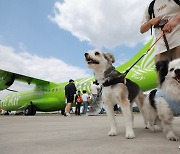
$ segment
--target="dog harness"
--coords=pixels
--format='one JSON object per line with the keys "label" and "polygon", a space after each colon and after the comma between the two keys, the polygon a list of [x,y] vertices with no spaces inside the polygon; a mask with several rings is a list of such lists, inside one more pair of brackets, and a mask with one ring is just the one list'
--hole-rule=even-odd
{"label": "dog harness", "polygon": [[169,107],[173,113],[174,115],[175,116],[180,115],[180,101],[176,101],[172,100],[166,95],[165,96],[165,92],[162,90],[158,89],[156,93],[155,99],[156,98],[158,98],[163,97],[166,101],[168,103]]}
{"label": "dog harness", "polygon": [[104,87],[112,86],[116,84],[121,83],[127,86],[128,92],[129,93],[128,96],[129,101],[132,102],[139,92],[140,89],[139,86],[132,81],[128,79],[126,79],[122,74],[121,76],[111,79],[110,81],[106,80],[102,85]]}
{"label": "dog harness", "polygon": [[107,79],[103,84],[104,87],[106,87],[114,85],[118,83],[121,83],[126,84],[126,78],[123,77],[125,76],[119,76],[121,77],[113,78],[113,80],[108,81]]}

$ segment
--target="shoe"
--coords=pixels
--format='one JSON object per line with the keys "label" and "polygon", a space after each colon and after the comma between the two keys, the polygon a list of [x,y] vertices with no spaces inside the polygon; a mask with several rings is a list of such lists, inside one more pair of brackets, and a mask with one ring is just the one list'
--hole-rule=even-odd
{"label": "shoe", "polygon": [[70,113],[65,113],[67,114],[65,115],[70,117],[71,116]]}
{"label": "shoe", "polygon": [[67,115],[65,111],[64,114],[65,118]]}

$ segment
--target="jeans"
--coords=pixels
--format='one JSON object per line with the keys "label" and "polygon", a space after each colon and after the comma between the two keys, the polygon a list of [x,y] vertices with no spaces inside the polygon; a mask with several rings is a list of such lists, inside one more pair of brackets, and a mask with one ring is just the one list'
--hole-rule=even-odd
{"label": "jeans", "polygon": [[88,102],[87,101],[83,101],[83,114],[86,114],[87,112]]}
{"label": "jeans", "polygon": [[95,105],[96,104],[96,100],[97,94],[92,94],[92,105]]}

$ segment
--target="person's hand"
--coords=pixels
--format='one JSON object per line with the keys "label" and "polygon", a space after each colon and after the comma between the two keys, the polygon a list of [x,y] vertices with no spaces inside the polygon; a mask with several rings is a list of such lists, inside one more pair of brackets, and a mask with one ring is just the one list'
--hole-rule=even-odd
{"label": "person's hand", "polygon": [[171,33],[171,32],[175,26],[176,27],[180,22],[180,12],[179,14],[175,16],[172,20],[168,21],[163,28],[162,31],[166,33]]}
{"label": "person's hand", "polygon": [[176,25],[177,25],[175,21],[171,21],[171,22],[166,23],[162,30],[163,32],[167,33],[171,33],[171,32]]}
{"label": "person's hand", "polygon": [[140,28],[140,31],[142,34],[148,31],[151,27],[151,26],[155,26],[159,25],[159,24],[161,20],[162,19],[156,18],[152,18],[152,19],[143,24]]}
{"label": "person's hand", "polygon": [[160,21],[162,20],[158,18],[152,18],[149,22],[150,24],[155,26],[159,25]]}

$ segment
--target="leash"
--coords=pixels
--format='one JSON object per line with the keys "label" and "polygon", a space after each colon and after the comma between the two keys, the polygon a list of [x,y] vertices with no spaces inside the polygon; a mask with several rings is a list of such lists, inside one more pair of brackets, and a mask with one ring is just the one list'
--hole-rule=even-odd
{"label": "leash", "polygon": [[170,52],[169,46],[165,33],[163,31],[163,29],[166,23],[167,25],[168,21],[169,20],[161,20],[161,23],[160,21],[159,25],[153,27],[156,28],[160,28],[162,32],[164,33],[163,37],[164,42],[167,50],[166,52],[168,53],[168,60],[171,61],[172,61],[172,58]]}
{"label": "leash", "polygon": [[168,54],[169,61],[172,61],[172,57],[171,56],[168,42],[166,37],[165,32],[162,31],[162,30],[164,26],[168,21],[169,20],[162,20],[159,25],[154,27],[155,28],[161,28],[162,33],[160,37],[153,43],[147,51],[147,52],[142,55],[128,70],[127,69],[125,73],[123,73],[124,77],[125,79],[125,77],[128,73],[134,66],[135,65],[147,54],[158,41],[163,37],[163,38],[167,51],[166,51]]}
{"label": "leash", "polygon": [[[150,46],[146,52],[146,53],[143,54],[131,67],[125,71],[126,72],[121,75],[125,78],[126,76],[129,72],[141,59],[147,54],[148,54],[148,53],[160,39],[166,35],[164,34],[166,33],[162,32],[161,36]],[[167,39],[166,38],[166,40],[167,40]]]}
{"label": "leash", "polygon": [[[161,36],[150,46],[146,52],[146,53],[143,54],[132,66],[123,73],[119,76],[121,77],[116,78],[115,81],[109,81],[111,82],[108,81],[102,84],[99,91],[98,95],[101,96],[102,94],[102,90],[103,86],[109,86],[114,84],[114,82],[120,83],[119,80],[121,80],[121,84],[122,83],[126,84],[126,77],[125,79],[126,76],[133,67],[147,54],[148,54],[148,53],[154,46],[165,34],[166,33],[162,32]],[[111,75],[113,71],[114,73],[114,69],[112,72],[110,72]]]}
{"label": "leash", "polygon": [[[163,38],[167,51],[165,52],[167,52],[169,61],[172,61],[172,59],[170,51],[169,46],[165,33],[163,32],[164,33]],[[162,31],[162,28],[161,29]]]}
{"label": "leash", "polygon": [[172,57],[171,56],[168,42],[165,34],[164,33],[163,37],[165,45],[167,49],[167,51],[166,51],[168,54],[169,61],[172,61]]}

